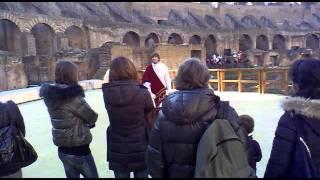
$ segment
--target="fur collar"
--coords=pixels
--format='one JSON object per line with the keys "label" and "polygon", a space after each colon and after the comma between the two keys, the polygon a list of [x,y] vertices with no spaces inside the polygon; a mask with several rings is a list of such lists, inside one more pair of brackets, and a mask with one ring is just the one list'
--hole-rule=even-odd
{"label": "fur collar", "polygon": [[43,84],[40,90],[40,97],[43,97],[51,101],[64,101],[74,97],[79,96],[85,97],[84,91],[82,87],[79,85],[70,86],[63,84]]}
{"label": "fur collar", "polygon": [[298,114],[303,115],[310,118],[320,119],[320,100],[314,99],[308,99],[301,97],[287,97],[286,99],[282,101],[281,106],[285,111],[293,111]]}

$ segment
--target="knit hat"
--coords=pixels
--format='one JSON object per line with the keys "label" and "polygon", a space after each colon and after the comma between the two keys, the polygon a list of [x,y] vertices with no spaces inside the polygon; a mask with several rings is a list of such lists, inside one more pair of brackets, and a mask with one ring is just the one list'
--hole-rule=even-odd
{"label": "knit hat", "polygon": [[303,88],[302,89],[310,87],[320,87],[320,60],[310,59],[302,59],[304,60],[299,60],[295,62],[292,66],[290,70],[290,75],[291,77],[293,82],[299,86],[299,88]]}

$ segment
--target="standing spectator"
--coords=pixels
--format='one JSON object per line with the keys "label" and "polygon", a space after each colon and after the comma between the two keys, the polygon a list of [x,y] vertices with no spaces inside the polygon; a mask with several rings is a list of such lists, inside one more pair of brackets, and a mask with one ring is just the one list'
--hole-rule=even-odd
{"label": "standing spectator", "polygon": [[240,115],[240,120],[244,126],[246,130],[248,137],[248,144],[249,148],[248,149],[248,157],[250,166],[254,169],[255,173],[254,173],[255,175],[257,170],[256,166],[256,163],[260,161],[262,158],[262,154],[261,149],[259,143],[255,140],[253,139],[252,135],[249,135],[253,132],[254,128],[254,120],[251,116],[247,115]]}
{"label": "standing spectator", "polygon": [[[285,112],[280,119],[276,130],[271,153],[267,166],[264,177],[268,178],[291,177],[300,177],[299,173],[303,170],[305,164],[301,163],[301,164],[294,163],[293,159],[296,157],[302,157],[302,154],[298,156],[294,156],[296,151],[295,146],[298,141],[302,141],[304,145],[309,149],[311,156],[311,162],[315,165],[316,171],[319,175],[320,169],[320,116],[319,112],[320,96],[320,60],[305,59],[296,61],[291,67],[289,73],[293,82],[293,90],[290,97],[283,100],[281,106]],[[298,137],[298,132],[303,132],[300,134]]]}
{"label": "standing spectator", "polygon": [[[217,110],[220,102],[220,98],[214,94],[213,90],[208,87],[208,83],[210,75],[206,66],[197,58],[190,58],[180,65],[176,78],[176,85],[177,91],[167,96],[163,103],[163,107],[161,110],[150,135],[150,140],[146,156],[147,165],[150,173],[153,178],[190,178],[194,177],[196,161],[197,147],[201,137],[205,131],[213,121],[217,114]],[[239,122],[238,115],[232,107],[227,106],[226,116],[228,120],[232,121]]]}
{"label": "standing spectator", "polygon": [[[5,103],[0,102],[0,128],[4,128],[10,126],[11,124],[20,131],[21,131],[24,137],[26,133],[25,130],[24,120],[18,107],[13,101],[7,101],[9,102]],[[4,167],[0,167],[0,177],[3,178],[22,178],[22,172],[20,167],[10,167],[6,166]]]}
{"label": "standing spectator", "polygon": [[86,102],[84,98],[85,96],[83,88],[78,83],[78,75],[77,66],[73,63],[69,61],[62,61],[57,62],[55,74],[55,84],[43,84],[40,90],[40,97],[43,97],[48,110],[53,128],[52,129],[53,142],[58,148],[58,155],[63,164],[67,178],[80,178],[80,174],[87,178],[98,178],[98,174],[94,160],[89,147],[92,140],[92,136],[90,130],[91,128],[95,127],[95,123],[98,117],[98,115]]}
{"label": "standing spectator", "polygon": [[112,60],[110,68],[109,83],[103,84],[102,88],[104,97],[105,106],[108,113],[110,124],[107,130],[107,159],[109,162],[109,168],[113,170],[116,178],[130,178],[130,172],[134,172],[134,178],[148,178],[148,173],[145,161],[145,153],[147,148],[148,140],[147,129],[149,125],[146,123],[145,115],[154,109],[153,102],[147,88],[142,85],[140,85],[137,79],[137,72],[133,63],[128,59],[124,57],[119,57]]}
{"label": "standing spectator", "polygon": [[146,70],[143,75],[142,82],[144,86],[146,86],[151,93],[152,97],[154,100],[157,109],[159,110],[160,107],[162,102],[166,95],[170,92],[172,88],[171,85],[171,81],[168,68],[164,63],[160,62],[160,56],[158,53],[154,53],[151,57],[152,58],[152,62],[151,64],[147,66]]}

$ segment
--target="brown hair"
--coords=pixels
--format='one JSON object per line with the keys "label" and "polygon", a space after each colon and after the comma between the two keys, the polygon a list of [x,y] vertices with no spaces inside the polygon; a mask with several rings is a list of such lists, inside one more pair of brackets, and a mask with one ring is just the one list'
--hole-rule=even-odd
{"label": "brown hair", "polygon": [[175,81],[176,89],[179,90],[189,90],[199,88],[204,88],[208,87],[208,84],[210,76],[207,66],[202,63],[199,59],[195,58],[192,58],[188,59],[180,65]]}
{"label": "brown hair", "polygon": [[153,53],[151,56],[151,58],[156,57],[158,57],[159,61],[160,59],[160,55],[157,53]]}
{"label": "brown hair", "polygon": [[132,61],[131,62],[128,58],[121,56],[112,60],[110,67],[109,78],[109,82],[115,81],[128,80],[137,80],[138,78],[137,70],[136,69]]}
{"label": "brown hair", "polygon": [[247,115],[241,115],[239,116],[240,120],[244,126],[248,134],[252,133],[254,128],[254,120],[251,116]]}
{"label": "brown hair", "polygon": [[56,83],[64,84],[69,85],[78,85],[78,74],[77,65],[69,61],[63,60],[61,60],[57,62],[56,66],[55,75],[55,79]]}

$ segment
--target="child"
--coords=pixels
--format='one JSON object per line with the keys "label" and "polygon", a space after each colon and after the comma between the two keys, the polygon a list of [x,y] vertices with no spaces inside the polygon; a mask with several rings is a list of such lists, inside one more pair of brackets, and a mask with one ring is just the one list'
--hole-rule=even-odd
{"label": "child", "polygon": [[248,134],[248,138],[249,152],[249,162],[250,166],[255,170],[256,173],[256,163],[260,161],[262,157],[262,155],[259,143],[251,137],[253,136],[251,135],[249,136],[253,131],[254,129],[254,120],[251,116],[247,115],[242,115],[238,117],[240,117],[240,120],[244,126]]}

